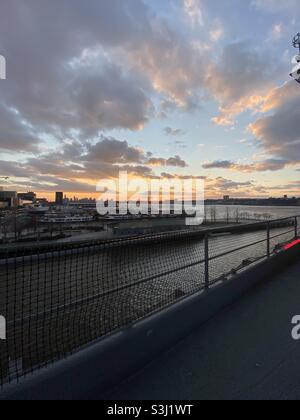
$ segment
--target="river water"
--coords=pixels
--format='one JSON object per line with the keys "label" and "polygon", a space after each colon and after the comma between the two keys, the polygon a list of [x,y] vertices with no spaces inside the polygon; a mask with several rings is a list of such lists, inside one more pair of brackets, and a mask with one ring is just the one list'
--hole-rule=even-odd
{"label": "river water", "polygon": [[260,218],[258,216],[262,218],[266,215],[273,219],[283,218],[287,217],[296,216],[296,215],[300,216],[300,206],[286,206],[288,207],[282,206],[275,207],[271,206],[240,206],[236,205],[236,206],[217,205],[215,206],[208,206],[207,210],[208,218],[210,218],[211,209],[215,209],[217,219],[226,219],[228,212],[231,218],[234,218],[237,211],[241,215],[248,216],[254,219]]}

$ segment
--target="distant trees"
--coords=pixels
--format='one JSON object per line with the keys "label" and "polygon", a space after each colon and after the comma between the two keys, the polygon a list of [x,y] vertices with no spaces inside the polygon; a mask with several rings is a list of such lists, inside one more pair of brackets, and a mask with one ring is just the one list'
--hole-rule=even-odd
{"label": "distant trees", "polygon": [[264,220],[267,221],[272,219],[272,214],[268,213],[259,213],[257,212],[253,213],[250,211],[241,211],[240,207],[230,206],[225,207],[221,206],[205,206],[205,216],[204,218],[205,222],[214,223],[223,222],[227,224],[234,223],[239,223],[249,221],[260,221]]}
{"label": "distant trees", "polygon": [[212,223],[216,223],[217,219],[217,211],[216,207],[211,207],[210,210],[210,218]]}

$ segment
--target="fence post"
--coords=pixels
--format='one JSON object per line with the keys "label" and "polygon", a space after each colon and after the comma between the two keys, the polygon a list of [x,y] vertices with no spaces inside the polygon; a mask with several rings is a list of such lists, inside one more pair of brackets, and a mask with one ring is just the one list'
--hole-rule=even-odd
{"label": "fence post", "polygon": [[299,237],[298,236],[298,218],[296,215],[295,220],[295,238]]}
{"label": "fence post", "polygon": [[208,289],[209,289],[209,236],[207,233],[205,236],[205,288]]}
{"label": "fence post", "polygon": [[267,222],[267,256],[269,259],[270,255],[270,222]]}

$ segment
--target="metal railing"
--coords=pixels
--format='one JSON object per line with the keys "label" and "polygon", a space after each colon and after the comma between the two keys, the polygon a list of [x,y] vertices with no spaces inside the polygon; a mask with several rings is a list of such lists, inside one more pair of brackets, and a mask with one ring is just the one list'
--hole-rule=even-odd
{"label": "metal railing", "polygon": [[0,387],[17,380],[49,364],[66,357],[84,346],[121,328],[129,325],[186,297],[227,279],[263,259],[281,251],[283,245],[299,236],[298,217],[281,219],[207,230],[173,232],[104,242],[46,245],[18,248],[10,247],[0,250],[0,315],[6,318],[7,339],[0,341]]}

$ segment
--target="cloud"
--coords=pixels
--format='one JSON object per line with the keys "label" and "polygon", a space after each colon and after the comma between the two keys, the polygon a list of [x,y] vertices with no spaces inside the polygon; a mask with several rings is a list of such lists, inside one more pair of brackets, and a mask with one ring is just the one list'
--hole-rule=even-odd
{"label": "cloud", "polygon": [[204,182],[207,178],[206,176],[188,175],[170,174],[171,173],[162,172],[160,175],[161,178],[168,179],[173,179],[188,180],[192,179],[197,180],[204,180]]}
{"label": "cloud", "polygon": [[185,168],[187,164],[180,156],[176,156],[168,158],[154,157],[153,158],[150,152],[147,153],[142,149],[130,146],[127,141],[122,141],[112,138],[108,138],[102,137],[101,141],[93,145],[87,147],[88,153],[82,156],[82,160],[89,163],[96,162],[104,162],[107,164],[117,164],[121,165],[126,164],[142,164],[150,166],[164,166]]}
{"label": "cloud", "polygon": [[286,0],[282,2],[277,0],[252,0],[252,5],[258,9],[264,10],[271,13],[279,13],[286,12],[294,14],[298,14],[299,8],[299,4],[298,0]]}
{"label": "cloud", "polygon": [[252,95],[267,83],[269,86],[270,72],[270,61],[268,66],[266,66],[267,58],[263,53],[254,49],[246,43],[242,42],[238,42],[226,46],[223,52],[220,60],[216,65],[212,65],[211,70],[207,81],[211,90],[217,99],[218,98],[223,102],[235,102],[246,96]]}
{"label": "cloud", "polygon": [[218,177],[212,182],[214,182],[214,186],[219,188],[223,190],[224,189],[236,189],[241,188],[248,187],[253,185],[253,183],[249,181],[244,182],[238,181],[229,180],[222,177]]}
{"label": "cloud", "polygon": [[183,0],[185,13],[186,13],[191,20],[192,24],[195,25],[203,26],[204,25],[204,21],[202,9],[200,0]]}
{"label": "cloud", "polygon": [[101,130],[120,128],[139,130],[146,124],[153,110],[151,99],[151,85],[139,72],[112,59],[109,49],[117,49],[128,44],[139,47],[149,34],[149,10],[142,1],[129,0],[104,2],[92,0],[86,6],[79,0],[72,1],[72,5],[66,0],[52,2],[28,0],[24,5],[14,0],[3,3],[0,19],[1,52],[5,55],[8,65],[8,78],[1,87],[1,98],[8,108],[17,109],[19,121],[25,120],[35,128],[36,132],[51,134],[62,139],[75,130],[83,137],[95,136]]}
{"label": "cloud", "polygon": [[[157,14],[143,0],[112,0],[108,2],[91,0],[86,5],[79,0],[70,1],[66,0],[41,1],[29,0],[22,4],[16,0],[12,0],[2,5],[0,20],[1,51],[9,64],[9,76],[0,95],[8,108],[18,109],[19,120],[25,120],[35,128],[36,133],[54,136],[61,141],[66,137],[74,137],[74,132],[83,140],[95,137],[102,131],[117,129],[141,130],[154,115],[154,97],[161,94],[162,100],[185,110],[197,109],[200,105],[206,65],[206,52],[195,51],[188,36]],[[186,0],[185,7],[190,16],[200,20],[201,9],[197,0]]]}
{"label": "cloud", "polygon": [[185,133],[185,131],[181,129],[177,129],[169,127],[167,127],[163,130],[165,135],[170,136],[178,137],[179,136],[183,136]]}
{"label": "cloud", "polygon": [[27,187],[36,187],[38,191],[43,191],[47,190],[52,191],[59,186],[64,190],[71,191],[76,191],[75,186],[77,186],[81,192],[88,191],[93,192],[99,179],[114,178],[118,177],[120,171],[127,171],[129,175],[146,178],[156,178],[157,176],[152,167],[171,167],[184,168],[188,165],[180,156],[176,156],[167,158],[157,157],[152,157],[151,153],[130,145],[127,141],[121,141],[111,137],[106,137],[102,136],[98,142],[92,144],[88,143],[84,145],[77,141],[68,141],[63,143],[59,151],[42,154],[35,157],[29,157],[22,162],[6,161],[1,161],[0,166],[4,175],[10,176],[17,185],[23,185]]}
{"label": "cloud", "polygon": [[213,162],[205,163],[203,166],[204,169],[230,169],[232,165],[232,162],[228,161],[215,161]]}
{"label": "cloud", "polygon": [[286,160],[287,164],[297,164],[300,160],[300,134],[299,130],[300,112],[300,90],[296,84],[290,82],[285,84],[281,87],[273,90],[267,97],[261,111],[268,112],[267,114],[257,120],[249,126],[249,130],[255,135],[264,151],[266,153],[280,159]]}
{"label": "cloud", "polygon": [[176,141],[170,142],[167,144],[170,146],[176,146],[180,148],[184,149],[188,148],[188,146],[186,142],[178,140],[174,140]]}
{"label": "cloud", "polygon": [[206,180],[206,188],[208,192],[207,196],[216,198],[217,197],[221,197],[225,195],[238,196],[238,197],[251,196],[256,195],[258,186],[253,183],[254,182],[248,181],[245,182],[232,180],[221,177],[218,177],[213,179],[210,178]]}
{"label": "cloud", "polygon": [[[165,17],[151,2],[140,0],[113,0],[107,1],[91,0],[85,3],[80,0],[27,1],[9,0],[2,5],[0,19],[1,54],[5,55],[8,65],[8,78],[1,86],[0,121],[0,152],[25,152],[21,163],[14,165],[17,176],[22,172],[34,182],[52,188],[51,181],[67,186],[68,181],[74,185],[81,180],[90,184],[94,180],[105,175],[113,177],[123,168],[146,177],[156,176],[155,166],[185,168],[189,165],[179,156],[156,156],[109,135],[112,130],[141,130],[158,114],[160,105],[162,117],[176,110],[187,112],[199,110],[205,101],[215,100],[220,107],[220,115],[212,120],[219,125],[232,125],[238,115],[247,110],[263,113],[249,128],[271,159],[245,166],[230,162],[230,168],[246,172],[254,169],[260,171],[262,167],[275,167],[296,159],[298,138],[295,132],[297,113],[297,96],[291,87],[279,90],[272,89],[271,80],[278,70],[278,64],[259,46],[254,48],[252,42],[235,42],[217,49],[215,43],[222,38],[226,22],[220,19],[212,20],[204,35],[204,2],[196,0],[181,0],[180,4],[189,19],[187,26],[179,26],[188,22]],[[175,138],[183,135],[184,131],[178,128],[166,127],[165,134]],[[276,128],[275,119],[283,117],[282,127]],[[256,0],[256,7],[262,7],[262,3],[273,3]]]}
{"label": "cloud", "polygon": [[88,64],[78,65],[74,68],[69,66],[61,71],[58,79],[53,86],[47,82],[43,82],[41,74],[36,82],[37,89],[30,92],[17,91],[14,98],[11,92],[15,92],[13,86],[8,84],[6,95],[7,99],[18,111],[20,120],[25,119],[35,128],[36,132],[46,132],[62,138],[68,136],[72,130],[78,132],[81,138],[86,139],[97,136],[100,131],[117,128],[126,128],[134,131],[142,129],[147,122],[153,110],[152,102],[147,96],[147,83],[133,72],[129,74],[120,67],[108,61],[103,57],[99,57],[95,60],[90,60]]}
{"label": "cloud", "polygon": [[215,43],[216,43],[221,40],[225,33],[223,26],[220,20],[218,19],[216,19],[213,24],[212,28],[209,33],[210,39]]}
{"label": "cloud", "polygon": [[203,166],[204,169],[221,169],[230,170],[234,171],[247,173],[258,172],[273,171],[277,171],[284,168],[289,163],[285,160],[279,159],[269,159],[260,162],[256,162],[249,164],[241,164],[235,163],[231,161],[218,161],[205,163]]}
{"label": "cloud", "polygon": [[102,137],[102,140],[96,144],[88,147],[88,154],[82,157],[83,159],[90,162],[97,161],[101,161],[113,164],[117,163],[122,164],[127,163],[141,163],[145,161],[145,154],[143,150],[133,147],[129,146],[128,141],[120,141],[116,139],[112,138],[108,138]]}
{"label": "cloud", "polygon": [[151,166],[161,166],[176,167],[185,168],[188,166],[186,162],[178,156],[177,156],[166,159],[160,158],[153,158],[149,159],[147,163]]}
{"label": "cloud", "polygon": [[84,65],[76,69],[76,76],[70,87],[70,102],[72,110],[76,110],[75,117],[70,119],[70,127],[74,127],[79,129],[89,136],[97,135],[100,130],[105,130],[119,128],[126,128],[134,131],[141,130],[148,121],[153,109],[152,103],[145,93],[147,83],[134,72],[128,73],[112,63],[97,63],[98,60],[89,63],[88,68]]}
{"label": "cloud", "polygon": [[[37,138],[45,134],[53,136],[60,141],[68,137],[75,137],[85,141],[98,136],[100,132],[115,129],[141,130],[155,114],[154,104],[159,96],[163,105],[162,110],[164,115],[176,107],[186,111],[200,109],[206,91],[220,102],[224,110],[266,84],[265,69],[265,57],[246,44],[238,43],[227,46],[219,61],[211,56],[211,51],[197,45],[186,33],[159,15],[147,4],[141,0],[112,0],[108,2],[92,0],[87,4],[74,0],[71,8],[68,0],[50,2],[29,0],[22,4],[16,0],[3,4],[0,19],[1,50],[9,62],[9,78],[3,86],[2,97],[7,107],[17,109],[19,121],[25,120],[33,127]],[[186,12],[191,19],[199,23],[203,22],[202,4],[197,0],[185,0],[183,4]],[[212,25],[210,37],[216,40],[221,36],[222,26],[219,20],[215,20]],[[225,116],[219,123],[228,124]],[[26,58],[24,61],[24,45],[26,45]],[[13,35],[10,30],[13,23],[14,29]]]}
{"label": "cloud", "polygon": [[[258,145],[267,159],[258,162],[254,162],[247,165],[240,164],[229,161],[223,161],[209,162],[204,164],[204,169],[227,169],[235,171],[250,173],[253,172],[276,171],[292,166],[300,164],[300,136],[299,129],[300,107],[300,90],[295,83],[291,81],[277,88],[271,89],[264,95],[248,99],[248,107],[256,111],[261,116],[256,121],[249,125],[248,129],[255,137],[258,141]],[[238,112],[232,109],[232,115],[228,110],[226,118],[221,116],[214,120],[216,123],[226,125],[232,123],[231,116]]]}
{"label": "cloud", "polygon": [[[216,64],[210,64],[207,79],[207,85],[210,92],[217,100],[220,104],[220,115],[212,120],[214,123],[220,125],[233,125],[235,117],[247,110],[252,110],[257,108],[263,99],[263,96],[270,90],[273,85],[274,75],[278,73],[279,69],[279,65],[265,51],[261,51],[244,42],[237,42],[229,45],[224,48],[221,58]],[[265,63],[269,63],[267,67]]]}
{"label": "cloud", "polygon": [[39,141],[38,136],[34,128],[29,123],[25,121],[20,119],[18,114],[16,110],[10,109],[2,103],[0,103],[0,150],[5,150],[23,152],[25,151],[30,152],[37,151]]}
{"label": "cloud", "polygon": [[149,79],[155,92],[163,96],[163,115],[165,115],[167,109],[177,108],[187,111],[198,109],[202,103],[202,94],[205,84],[205,78],[207,63],[207,52],[196,50],[188,38],[164,21],[157,20],[154,25],[152,35],[144,41],[144,45],[139,49],[127,49],[125,58],[137,69]]}
{"label": "cloud", "polygon": [[283,24],[281,23],[277,24],[275,24],[272,29],[271,34],[269,40],[272,41],[277,41],[283,36],[284,28]]}

